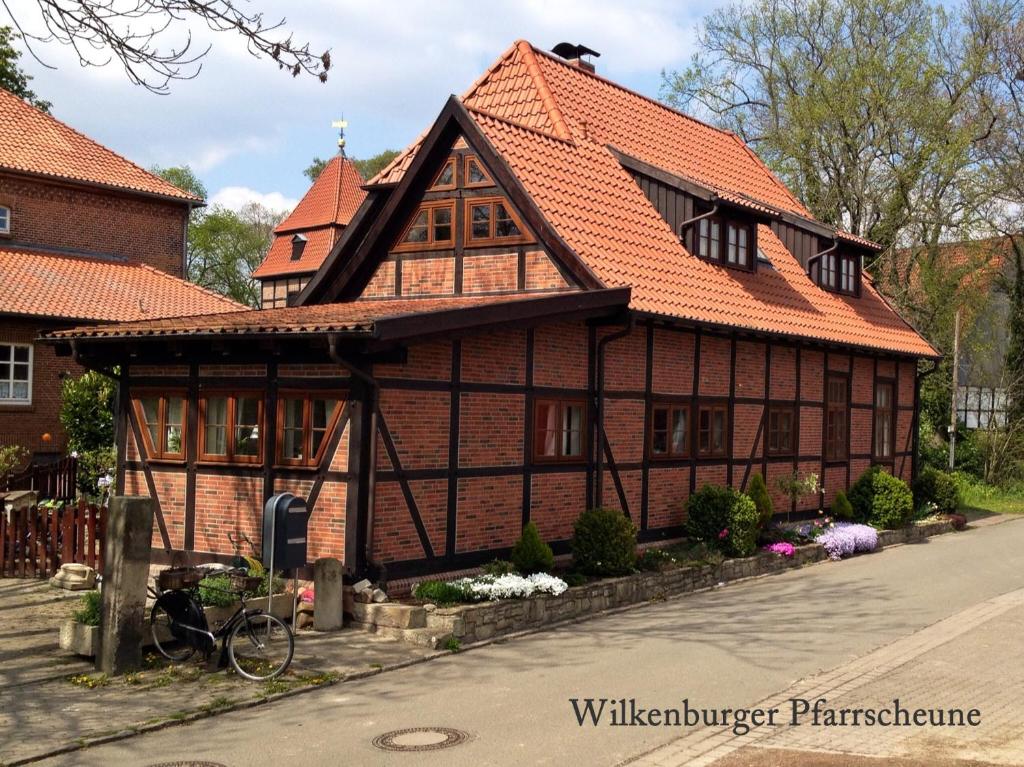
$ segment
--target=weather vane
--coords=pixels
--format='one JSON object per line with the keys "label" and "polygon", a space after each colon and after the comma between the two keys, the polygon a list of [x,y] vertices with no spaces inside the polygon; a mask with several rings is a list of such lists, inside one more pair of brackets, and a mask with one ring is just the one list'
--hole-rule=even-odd
{"label": "weather vane", "polygon": [[339,130],[339,134],[337,142],[339,154],[344,155],[346,142],[344,130],[348,126],[348,122],[344,119],[332,121],[332,127]]}

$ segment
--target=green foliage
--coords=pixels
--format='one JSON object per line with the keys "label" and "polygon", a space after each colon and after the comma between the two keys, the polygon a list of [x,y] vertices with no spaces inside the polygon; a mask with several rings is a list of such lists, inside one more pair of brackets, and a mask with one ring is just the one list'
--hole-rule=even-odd
{"label": "green foliage", "polygon": [[[113,480],[116,469],[116,450],[113,446],[109,446],[93,450],[79,451],[78,458],[77,482],[79,492],[90,497],[101,495],[100,478],[109,477]],[[106,489],[112,496],[116,488],[112,484]]]}
{"label": "green foliage", "polygon": [[839,490],[831,507],[831,512],[832,516],[839,520],[846,521],[850,521],[854,519],[855,513],[852,505],[845,492]]}
{"label": "green foliage", "polygon": [[897,529],[906,525],[911,521],[914,511],[913,496],[910,488],[904,481],[885,472],[881,471],[875,474],[873,481],[875,489],[871,516],[869,520],[870,524],[878,528]]}
{"label": "green foliage", "polygon": [[[368,181],[392,162],[400,152],[388,149],[366,159],[352,159],[353,163],[359,171],[364,181]],[[315,156],[311,163],[302,173],[313,183],[322,172],[329,161]]]}
{"label": "green foliage", "polygon": [[458,653],[461,649],[461,642],[457,637],[453,636],[449,636],[445,643],[444,648],[446,650],[453,653]]}
{"label": "green foliage", "polygon": [[581,573],[573,572],[563,574],[562,578],[569,587],[582,586],[587,582],[587,577]]}
{"label": "green foliage", "polygon": [[754,503],[758,512],[760,529],[766,529],[771,522],[774,512],[773,504],[761,472],[755,472],[751,478],[747,490],[747,494]]}
{"label": "green foliage", "polygon": [[68,437],[68,449],[75,451],[92,451],[114,445],[114,403],[116,388],[114,380],[94,371],[89,371],[78,378],[68,377],[63,380],[61,388],[61,407],[59,415],[60,421]]}
{"label": "green foliage", "polygon": [[90,590],[81,595],[79,601],[79,607],[73,614],[73,619],[78,623],[89,626],[99,626],[101,617],[101,603],[102,601],[101,592],[97,590]]}
{"label": "green foliage", "polygon": [[676,559],[668,550],[659,548],[647,548],[636,557],[636,568],[641,571],[648,571],[659,572],[668,569],[676,564]]}
{"label": "green foliage", "polygon": [[314,157],[311,163],[303,170],[303,174],[308,178],[310,182],[315,182],[326,166],[328,161],[319,157]]}
{"label": "green foliage", "polygon": [[919,508],[927,504],[934,504],[938,513],[949,514],[955,513],[958,509],[960,504],[960,495],[957,483],[951,475],[947,473],[928,468],[921,472],[913,484],[912,488],[915,507]]}
{"label": "green foliage", "polygon": [[636,558],[636,527],[619,509],[595,508],[583,512],[575,522],[572,543],[573,560],[575,569],[584,574],[599,576],[618,576],[627,574],[633,570]]}
{"label": "green foliage", "polygon": [[184,166],[162,168],[155,166],[150,169],[152,173],[159,176],[180,189],[197,197],[205,200],[208,194],[207,189],[189,165]]}
{"label": "green foliage", "polygon": [[29,456],[28,450],[19,445],[5,445],[0,447],[0,479],[3,479],[5,476],[21,466]]}
{"label": "green foliage", "polygon": [[447,581],[429,580],[418,583],[413,591],[413,595],[416,599],[441,605],[448,605],[474,601],[471,593],[467,588]]}
{"label": "green foliage", "polygon": [[727,547],[728,553],[734,556],[745,557],[752,555],[756,550],[757,535],[760,528],[760,515],[754,501],[746,495],[737,492],[729,514],[729,534],[727,540]]}
{"label": "green foliage", "polygon": [[206,576],[199,584],[199,594],[200,602],[203,606],[222,607],[228,607],[236,605],[239,601],[238,596],[232,591],[229,576],[221,574]]}
{"label": "green foliage", "polygon": [[779,478],[777,482],[777,487],[791,499],[791,504],[797,504],[804,498],[819,493],[820,488],[818,474],[810,473],[803,477],[796,470],[793,473]]}
{"label": "green foliage", "polygon": [[554,565],[554,557],[551,547],[542,540],[535,522],[530,522],[524,528],[520,537],[514,546],[511,553],[511,560],[517,570],[521,573],[527,575],[535,573],[550,572]]}
{"label": "green foliage", "polygon": [[28,86],[33,77],[22,71],[18,64],[21,54],[12,44],[21,37],[9,27],[0,25],[0,88],[7,90],[43,112],[50,113],[51,102],[40,99]]}
{"label": "green foliage", "polygon": [[503,575],[514,574],[518,572],[515,563],[506,560],[496,559],[491,562],[484,565],[481,569],[484,574],[498,577]]}
{"label": "green foliage", "polygon": [[867,523],[871,516],[875,491],[874,484],[874,477],[882,470],[877,466],[872,466],[859,477],[850,488],[847,496],[853,510],[853,520],[859,523]]}

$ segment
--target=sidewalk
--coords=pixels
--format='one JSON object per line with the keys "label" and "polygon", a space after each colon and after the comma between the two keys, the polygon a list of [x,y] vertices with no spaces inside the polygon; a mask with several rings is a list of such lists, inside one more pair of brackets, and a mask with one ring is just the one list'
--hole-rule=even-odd
{"label": "sidewalk", "polygon": [[57,649],[57,626],[77,608],[77,597],[67,598],[41,581],[0,578],[0,614],[5,626],[0,632],[0,765],[15,764],[56,750],[215,713],[220,710],[259,703],[306,688],[374,673],[428,657],[437,652],[355,630],[323,635],[305,631],[298,633],[294,661],[286,676],[265,684],[249,682],[222,671],[207,672],[200,662],[171,666],[155,662],[140,674],[109,680],[96,675],[91,662]]}

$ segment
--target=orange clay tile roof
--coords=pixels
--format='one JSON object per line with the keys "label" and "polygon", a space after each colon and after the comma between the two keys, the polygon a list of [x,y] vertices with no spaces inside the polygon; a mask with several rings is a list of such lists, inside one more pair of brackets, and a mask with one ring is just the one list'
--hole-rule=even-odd
{"label": "orange clay tile roof", "polygon": [[118,188],[166,197],[194,203],[201,200],[138,166],[51,116],[37,109],[0,87],[0,170],[8,170]]}
{"label": "orange clay tile roof", "polygon": [[[337,155],[331,159],[295,208],[275,229],[275,239],[266,257],[252,275],[260,280],[284,275],[316,272],[366,197],[366,192],[362,189],[363,179],[354,163],[342,155]],[[292,238],[298,232],[308,237],[300,259],[292,261]]]}
{"label": "orange clay tile roof", "polygon": [[149,337],[183,335],[234,335],[268,333],[292,333],[299,334],[345,332],[372,332],[375,321],[457,309],[462,309],[528,301],[542,301],[569,293],[550,293],[543,296],[535,294],[514,294],[441,298],[357,300],[357,301],[260,310],[249,310],[207,315],[119,323],[114,325],[82,327],[52,332],[47,337],[56,338]]}
{"label": "orange clay tile roof", "polygon": [[105,322],[236,311],[243,307],[232,300],[143,264],[49,253],[0,247],[0,272],[4,279],[4,287],[0,291],[0,313]]}

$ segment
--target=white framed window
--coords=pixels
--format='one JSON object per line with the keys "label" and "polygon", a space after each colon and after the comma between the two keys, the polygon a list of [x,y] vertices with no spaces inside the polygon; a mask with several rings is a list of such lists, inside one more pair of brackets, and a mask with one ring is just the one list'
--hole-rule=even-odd
{"label": "white framed window", "polygon": [[31,404],[32,380],[32,360],[33,350],[30,345],[0,343],[0,403],[7,404]]}
{"label": "white framed window", "polygon": [[11,225],[11,208],[0,205],[0,234],[9,234]]}

